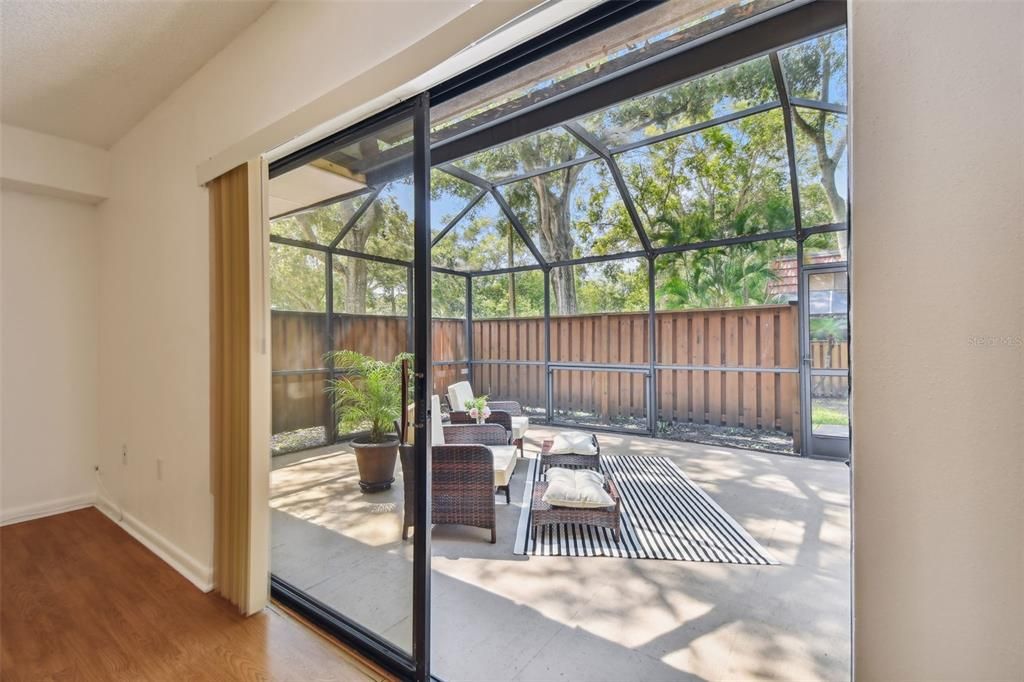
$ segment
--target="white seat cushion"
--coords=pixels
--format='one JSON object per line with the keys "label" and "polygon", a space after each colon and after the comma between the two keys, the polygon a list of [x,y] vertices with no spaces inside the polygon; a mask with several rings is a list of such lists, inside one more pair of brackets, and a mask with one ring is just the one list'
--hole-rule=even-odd
{"label": "white seat cushion", "polygon": [[448,386],[448,393],[451,409],[457,411],[466,411],[465,402],[474,398],[472,386],[467,381],[462,381]]}
{"label": "white seat cushion", "polygon": [[414,433],[415,413],[415,402],[408,405],[406,412],[407,416],[407,424],[405,438],[407,444],[414,444]]}
{"label": "white seat cushion", "polygon": [[433,445],[441,445],[445,444],[444,431],[443,429],[441,408],[439,396],[431,395],[431,441]]}
{"label": "white seat cushion", "polygon": [[594,455],[598,454],[598,449],[592,434],[578,431],[567,431],[556,434],[549,452],[552,454],[563,454]]}
{"label": "white seat cushion", "polygon": [[601,473],[587,469],[572,470],[556,467],[547,470],[548,487],[542,498],[545,503],[555,506],[578,508],[594,508],[614,506],[614,501],[604,487],[604,477]]}
{"label": "white seat cushion", "polygon": [[494,486],[504,486],[508,485],[515,470],[517,459],[517,449],[513,446],[490,446],[494,460]]}
{"label": "white seat cushion", "polygon": [[523,438],[528,429],[529,423],[529,418],[525,416],[511,416],[512,438],[513,440],[517,440]]}

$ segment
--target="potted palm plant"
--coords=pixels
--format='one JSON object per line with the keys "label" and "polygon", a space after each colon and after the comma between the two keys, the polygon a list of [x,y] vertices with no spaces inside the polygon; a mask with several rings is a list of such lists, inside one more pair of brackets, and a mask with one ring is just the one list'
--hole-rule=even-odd
{"label": "potted palm plant", "polygon": [[326,389],[332,400],[339,418],[339,433],[362,432],[352,442],[357,461],[360,488],[365,494],[389,489],[393,483],[399,440],[393,426],[402,416],[402,361],[411,356],[405,352],[389,362],[381,361],[353,351],[343,351],[328,353],[328,357],[342,374],[339,378],[330,380]]}

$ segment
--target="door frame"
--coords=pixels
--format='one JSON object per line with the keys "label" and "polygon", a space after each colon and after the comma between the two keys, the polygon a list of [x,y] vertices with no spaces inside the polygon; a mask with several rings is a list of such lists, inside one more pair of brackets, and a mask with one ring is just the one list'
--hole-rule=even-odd
{"label": "door frame", "polygon": [[[274,574],[270,565],[270,594],[273,599],[297,613],[336,639],[349,646],[398,679],[430,681],[430,552],[431,462],[429,398],[432,366],[430,360],[430,298],[431,294],[429,194],[430,151],[428,138],[430,109],[429,93],[423,92],[269,166],[268,178],[280,175],[320,157],[325,151],[356,141],[400,121],[410,121],[413,128],[414,261],[411,266],[413,290],[409,293],[414,324],[413,335],[414,366],[413,399],[415,406],[414,431],[415,489],[413,539],[412,600],[409,604],[413,634],[411,651],[406,651],[388,639]],[[333,314],[333,305],[325,307],[328,321]],[[426,314],[426,324],[415,316]],[[259,454],[267,461],[267,448]],[[266,514],[269,530],[269,505]],[[266,372],[269,378],[269,357]],[[268,475],[265,484],[269,492]]]}
{"label": "door frame", "polygon": [[[801,408],[801,429],[802,455],[808,457],[848,460],[850,456],[850,433],[845,437],[814,434],[812,420],[812,384],[814,375],[845,376],[847,380],[847,389],[849,394],[850,368],[835,370],[813,369],[810,348],[810,312],[809,277],[815,274],[840,273],[849,278],[849,261],[804,265],[802,248],[798,251],[799,267],[799,284],[800,334],[799,353]],[[849,329],[849,300],[847,300],[846,316]]]}

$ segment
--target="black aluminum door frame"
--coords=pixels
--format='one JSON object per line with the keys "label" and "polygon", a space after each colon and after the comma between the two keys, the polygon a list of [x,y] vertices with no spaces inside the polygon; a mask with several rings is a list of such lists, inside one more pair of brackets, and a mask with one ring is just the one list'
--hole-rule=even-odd
{"label": "black aluminum door frame", "polygon": [[[848,391],[850,379],[849,359],[845,370],[826,371],[821,369],[813,370],[810,346],[810,303],[809,278],[815,274],[840,273],[848,279],[848,261],[810,265],[804,265],[801,247],[798,266],[799,316],[800,337],[799,341],[800,355],[799,361],[800,375],[801,421],[799,428],[801,429],[802,455],[815,458],[848,460],[850,455],[850,436],[849,429],[846,437],[821,435],[815,436],[813,432],[812,413],[813,404],[812,389],[814,376],[846,376]],[[849,330],[849,303],[847,303],[847,327]],[[846,233],[838,233],[842,239]]]}
{"label": "black aluminum door frame", "polygon": [[[429,395],[431,383],[431,289],[429,199],[430,158],[429,139],[429,93],[423,93],[305,149],[272,166],[270,177],[280,175],[320,157],[331,149],[342,146],[401,120],[413,119],[414,257],[412,272],[413,351],[415,372],[413,394],[415,405],[414,431],[415,487],[413,559],[413,638],[412,655],[340,612],[272,573],[270,580],[272,598],[301,615],[315,625],[401,679],[430,680],[430,510],[431,506],[430,463]],[[333,312],[328,308],[328,321]]]}

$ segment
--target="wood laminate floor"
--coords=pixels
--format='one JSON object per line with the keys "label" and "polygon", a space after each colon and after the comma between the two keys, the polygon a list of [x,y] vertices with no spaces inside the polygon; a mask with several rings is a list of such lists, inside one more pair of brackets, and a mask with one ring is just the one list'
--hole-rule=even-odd
{"label": "wood laminate floor", "polygon": [[204,594],[96,509],[90,508],[0,528],[0,676],[5,682],[47,680],[381,680],[380,676],[275,607],[249,618],[240,617],[234,607],[214,594]]}

